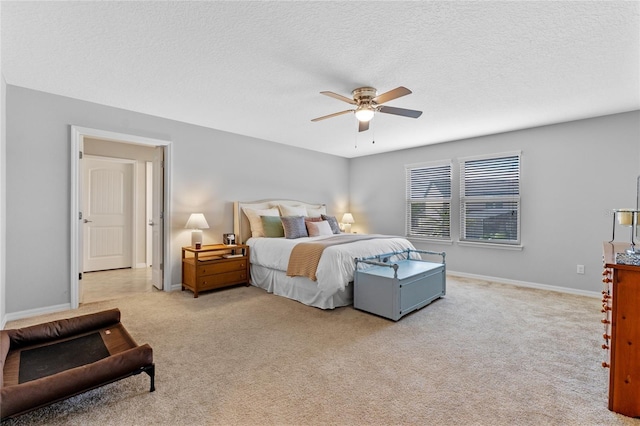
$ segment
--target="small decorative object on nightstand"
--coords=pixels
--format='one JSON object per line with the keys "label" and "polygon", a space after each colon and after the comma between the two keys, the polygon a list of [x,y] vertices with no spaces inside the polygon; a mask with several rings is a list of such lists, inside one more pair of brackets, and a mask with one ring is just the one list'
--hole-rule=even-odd
{"label": "small decorative object on nightstand", "polygon": [[223,242],[224,244],[229,246],[236,245],[236,237],[234,233],[227,233],[223,234]]}
{"label": "small decorative object on nightstand", "polygon": [[245,245],[229,246],[222,244],[206,245],[199,249],[188,247],[182,247],[182,290],[188,289],[194,292],[194,298],[198,297],[200,291],[216,289],[241,284],[250,285],[249,252],[249,246]]}

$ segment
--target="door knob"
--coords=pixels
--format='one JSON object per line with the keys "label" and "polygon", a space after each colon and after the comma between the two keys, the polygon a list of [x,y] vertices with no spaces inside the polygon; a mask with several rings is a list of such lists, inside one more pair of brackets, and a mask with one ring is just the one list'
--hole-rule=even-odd
{"label": "door knob", "polygon": [[89,223],[93,221],[90,220],[84,219],[84,223]]}
{"label": "door knob", "polygon": [[149,219],[148,224],[149,226],[153,226],[156,224],[152,221],[154,220]]}

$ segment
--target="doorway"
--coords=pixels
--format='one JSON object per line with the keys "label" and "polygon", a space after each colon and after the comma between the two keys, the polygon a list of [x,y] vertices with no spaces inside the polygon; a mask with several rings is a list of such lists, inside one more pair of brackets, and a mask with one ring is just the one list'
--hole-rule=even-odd
{"label": "doorway", "polygon": [[[124,247],[128,245],[130,249],[128,254],[130,267],[147,267],[146,242],[145,234],[149,233],[152,246],[151,263],[151,280],[160,290],[171,291],[171,268],[167,260],[171,258],[169,241],[169,231],[165,226],[169,221],[171,142],[167,141],[74,126],[71,126],[72,161],[71,240],[71,275],[70,279],[71,307],[76,309],[82,300],[84,271],[96,268],[91,265],[85,268],[85,244],[92,244],[91,249],[107,258],[121,253],[125,259]],[[89,185],[109,187],[109,181],[118,181],[128,173],[123,171],[105,172],[103,167],[96,181],[84,182],[85,159],[94,159],[85,155],[89,152],[93,155],[104,156],[109,153],[113,153],[114,146],[118,146],[120,150],[118,156],[133,158],[140,156],[139,152],[146,150],[150,158],[139,160],[140,167],[134,167],[134,182],[141,178],[143,188],[147,181],[151,182],[154,201],[148,217],[145,202],[141,207],[133,205],[133,223],[130,233],[122,229],[111,229],[111,235],[103,229],[96,232],[86,225],[93,224],[93,210],[85,205],[85,198],[91,197]],[[122,251],[112,241],[119,243],[124,239],[129,239],[130,244],[122,244]],[[131,276],[145,276],[148,271],[138,272]],[[145,200],[146,189],[140,194],[139,200]],[[103,243],[95,243],[95,237],[103,237]],[[147,175],[153,170],[153,178]],[[125,199],[132,199],[127,195],[123,195]],[[105,265],[96,267],[101,269]],[[114,264],[109,267],[118,267]]]}
{"label": "doorway", "polygon": [[132,296],[138,294],[151,292],[154,287],[152,282],[151,261],[152,244],[147,244],[147,235],[152,235],[146,220],[152,218],[152,211],[146,206],[152,204],[152,181],[147,179],[147,171],[152,172],[153,147],[133,146],[117,142],[85,138],[84,145],[82,184],[83,212],[83,264],[79,295],[81,304]]}

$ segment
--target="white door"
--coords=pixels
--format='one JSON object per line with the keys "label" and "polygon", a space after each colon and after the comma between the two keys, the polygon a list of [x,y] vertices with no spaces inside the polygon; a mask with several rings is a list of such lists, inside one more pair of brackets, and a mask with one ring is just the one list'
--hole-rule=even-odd
{"label": "white door", "polygon": [[152,170],[152,215],[148,222],[152,230],[152,282],[155,287],[161,290],[163,289],[163,277],[164,267],[163,263],[164,253],[163,249],[164,233],[164,147],[160,146],[155,148]]}
{"label": "white door", "polygon": [[83,192],[84,214],[83,262],[84,272],[132,267],[133,177],[134,161],[103,158],[84,156]]}

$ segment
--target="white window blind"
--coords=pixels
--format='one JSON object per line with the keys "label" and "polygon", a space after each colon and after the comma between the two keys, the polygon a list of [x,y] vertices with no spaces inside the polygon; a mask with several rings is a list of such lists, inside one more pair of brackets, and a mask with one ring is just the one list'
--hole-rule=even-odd
{"label": "white window blind", "polygon": [[502,244],[520,244],[520,153],[511,153],[492,157],[474,158],[468,158],[460,160],[461,234],[461,240]]}
{"label": "white window blind", "polygon": [[406,165],[406,197],[407,201],[406,210],[406,235],[410,237],[417,237],[437,239],[450,239],[451,195],[451,162],[434,164]]}

